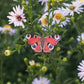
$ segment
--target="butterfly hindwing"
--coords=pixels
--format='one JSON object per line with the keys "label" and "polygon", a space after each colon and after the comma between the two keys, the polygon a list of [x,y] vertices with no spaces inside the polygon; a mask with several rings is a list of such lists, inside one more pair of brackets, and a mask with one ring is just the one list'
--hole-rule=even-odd
{"label": "butterfly hindwing", "polygon": [[43,52],[47,53],[51,52],[54,48],[54,44],[55,46],[58,42],[59,41],[61,40],[61,36],[57,35],[51,35],[53,36],[49,36],[45,37],[44,45]]}
{"label": "butterfly hindwing", "polygon": [[30,44],[32,49],[36,52],[42,52],[42,49],[40,45],[41,45],[40,38],[42,38],[36,35],[34,35],[28,34],[27,36],[26,34],[26,39],[28,39],[28,43]]}
{"label": "butterfly hindwing", "polygon": [[43,51],[44,53],[48,53],[52,51],[54,49],[54,45],[53,45],[49,43],[45,40],[44,43]]}

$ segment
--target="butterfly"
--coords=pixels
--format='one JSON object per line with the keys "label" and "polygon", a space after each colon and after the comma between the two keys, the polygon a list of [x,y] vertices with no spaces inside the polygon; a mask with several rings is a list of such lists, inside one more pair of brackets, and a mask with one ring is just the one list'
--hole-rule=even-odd
{"label": "butterfly", "polygon": [[61,40],[61,36],[59,35],[51,35],[46,37],[42,36],[42,37],[35,35],[30,34],[26,34],[25,37],[28,41],[28,44],[30,44],[33,51],[34,49],[34,52],[38,52],[38,53],[42,52],[47,53],[51,52],[54,48],[55,45]]}

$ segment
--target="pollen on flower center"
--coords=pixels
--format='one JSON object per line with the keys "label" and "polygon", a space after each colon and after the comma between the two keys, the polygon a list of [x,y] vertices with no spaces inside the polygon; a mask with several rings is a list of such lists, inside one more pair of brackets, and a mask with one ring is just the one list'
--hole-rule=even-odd
{"label": "pollen on flower center", "polygon": [[19,22],[20,21],[22,20],[22,17],[19,15],[17,15],[16,18]]}
{"label": "pollen on flower center", "polygon": [[11,26],[9,25],[5,25],[4,28],[8,28],[11,29]]}
{"label": "pollen on flower center", "polygon": [[84,1],[84,0],[78,0],[80,1]]}
{"label": "pollen on flower center", "polygon": [[47,18],[42,18],[42,23],[46,25],[48,24],[47,20],[45,19]]}
{"label": "pollen on flower center", "polygon": [[5,54],[8,54],[8,52],[5,52]]}
{"label": "pollen on flower center", "polygon": [[39,84],[44,84],[42,82]]}
{"label": "pollen on flower center", "polygon": [[60,20],[62,16],[61,13],[57,13],[57,15],[56,13],[54,17],[59,20]]}

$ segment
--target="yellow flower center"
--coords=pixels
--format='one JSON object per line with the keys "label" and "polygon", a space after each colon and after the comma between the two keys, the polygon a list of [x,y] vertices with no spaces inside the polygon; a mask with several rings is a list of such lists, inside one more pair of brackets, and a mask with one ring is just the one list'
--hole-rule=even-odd
{"label": "yellow flower center", "polygon": [[9,25],[5,25],[4,28],[10,28],[11,30],[11,26]]}
{"label": "yellow flower center", "polygon": [[61,13],[56,13],[54,17],[59,20],[60,20],[62,16]]}
{"label": "yellow flower center", "polygon": [[5,55],[8,55],[8,52],[5,52]]}
{"label": "yellow flower center", "polygon": [[44,84],[42,82],[39,84]]}
{"label": "yellow flower center", "polygon": [[42,23],[46,25],[48,24],[47,20],[45,19],[47,18],[42,18]]}
{"label": "yellow flower center", "polygon": [[84,0],[78,0],[80,1],[84,1]]}

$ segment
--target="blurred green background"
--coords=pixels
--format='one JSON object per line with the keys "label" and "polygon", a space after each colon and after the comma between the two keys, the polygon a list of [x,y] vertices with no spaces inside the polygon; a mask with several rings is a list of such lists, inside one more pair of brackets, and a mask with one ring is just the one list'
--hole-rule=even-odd
{"label": "blurred green background", "polygon": [[[42,34],[42,32],[45,36],[48,35],[53,34],[53,32],[48,33],[40,31],[39,26],[37,26],[36,22],[34,23],[32,27],[37,29],[34,30],[28,29],[27,25],[28,24],[25,24],[27,28],[27,29],[21,30],[22,29],[18,29],[17,33],[13,36],[5,35],[0,33],[0,84],[6,84],[10,84],[11,81],[11,84],[32,84],[28,82],[31,78],[29,74],[33,75],[32,74],[32,73],[26,71],[27,67],[24,62],[24,58],[27,57],[29,61],[30,60],[34,60],[37,62],[39,62],[42,67],[44,63],[44,59],[41,59],[41,57],[46,56],[46,60],[49,56],[50,58],[50,59],[46,61],[45,65],[46,65],[48,69],[47,72],[44,73],[44,72],[40,74],[43,74],[43,76],[49,77],[50,81],[51,79],[51,84],[82,84],[77,75],[78,71],[77,70],[77,66],[78,66],[80,61],[84,59],[84,44],[78,43],[76,39],[77,39],[77,36],[84,32],[84,12],[79,15],[76,15],[75,18],[75,23],[72,22],[72,21],[63,29],[57,30],[59,35],[60,33],[62,36],[62,40],[55,48],[50,54],[46,54],[40,53],[41,54],[34,53],[31,49],[29,45],[27,45],[23,47],[20,46],[23,45],[24,45],[23,38],[25,33],[26,35],[27,31],[28,33],[32,33],[37,34],[41,36]],[[20,0],[18,2],[11,0],[0,0],[0,26],[2,27],[7,24],[8,24],[8,21],[7,16],[9,15],[8,12],[12,11],[12,7],[13,7],[19,4],[17,3],[22,1]],[[37,18],[41,16],[43,11],[43,7],[41,11],[39,10],[41,9],[40,7],[41,3],[39,4],[38,5],[36,1],[32,0],[33,12],[32,11],[33,21],[37,16]],[[19,48],[21,48],[16,52],[10,56],[6,57],[5,55],[4,57],[4,52],[8,47],[10,50],[14,50],[15,48],[15,46]],[[28,19],[27,13],[26,12],[27,21]],[[36,73],[38,73],[38,69],[36,69]],[[34,77],[34,78],[39,76],[39,74]],[[12,23],[12,28],[14,28],[14,27]],[[77,26],[78,28],[78,29],[76,28]],[[66,33],[63,32],[67,31],[66,32]],[[59,49],[60,47],[60,51]],[[32,80],[31,81],[32,83]],[[2,82],[3,80],[3,83]]]}

